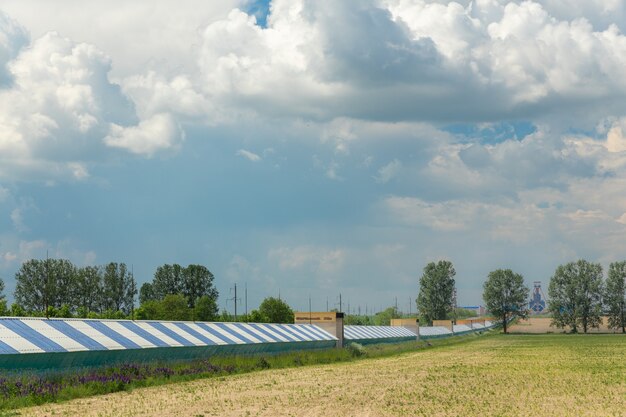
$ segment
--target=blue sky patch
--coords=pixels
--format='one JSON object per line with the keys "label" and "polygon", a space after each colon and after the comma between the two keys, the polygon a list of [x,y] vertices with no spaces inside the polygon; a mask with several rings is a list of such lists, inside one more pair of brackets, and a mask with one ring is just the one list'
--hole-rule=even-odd
{"label": "blue sky patch", "polygon": [[256,16],[257,23],[260,27],[265,28],[267,27],[267,17],[270,11],[270,0],[253,0],[249,2],[249,3],[245,11],[249,14]]}
{"label": "blue sky patch", "polygon": [[518,140],[522,140],[527,136],[535,132],[536,128],[533,123],[525,121],[516,121],[512,122],[505,122],[478,124],[452,124],[444,127],[441,129],[460,137],[465,141],[472,141],[477,140],[483,144],[494,144],[503,142],[511,139]]}

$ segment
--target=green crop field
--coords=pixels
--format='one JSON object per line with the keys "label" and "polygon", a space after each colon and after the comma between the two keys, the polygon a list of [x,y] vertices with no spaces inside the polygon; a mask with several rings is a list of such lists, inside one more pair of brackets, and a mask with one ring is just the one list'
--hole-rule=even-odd
{"label": "green crop field", "polygon": [[19,410],[20,415],[45,416],[58,415],[105,416],[137,415],[149,416],[467,416],[626,416],[626,337],[619,335],[498,335],[474,338],[466,342],[383,357],[340,363],[268,370],[153,387]]}

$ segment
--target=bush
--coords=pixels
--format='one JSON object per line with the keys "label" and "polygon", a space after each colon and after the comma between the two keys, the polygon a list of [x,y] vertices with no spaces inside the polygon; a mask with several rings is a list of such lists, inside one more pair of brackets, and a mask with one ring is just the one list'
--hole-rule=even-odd
{"label": "bush", "polygon": [[271,366],[272,365],[268,362],[266,358],[262,357],[260,357],[257,362],[256,365],[257,368],[264,369],[269,369]]}
{"label": "bush", "polygon": [[360,357],[364,356],[368,353],[367,352],[366,348],[362,345],[357,343],[352,343],[347,346],[347,349],[352,357]]}

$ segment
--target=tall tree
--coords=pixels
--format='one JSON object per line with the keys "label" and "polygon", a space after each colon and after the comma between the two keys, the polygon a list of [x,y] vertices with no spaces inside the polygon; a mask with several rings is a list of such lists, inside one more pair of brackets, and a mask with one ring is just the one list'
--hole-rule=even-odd
{"label": "tall tree", "polygon": [[126,313],[131,315],[131,319],[134,319],[134,314],[135,298],[138,292],[136,282],[134,278],[134,274],[132,272],[126,276],[124,285],[125,289],[124,296],[124,306],[123,308]]}
{"label": "tall tree", "polygon": [[553,316],[552,323],[560,328],[569,327],[573,333],[579,332],[577,328],[581,325],[585,334],[590,328],[599,327],[601,320],[603,286],[602,277],[602,268],[600,264],[589,262],[585,260],[578,260],[558,267],[550,281],[549,290],[549,307]]}
{"label": "tall tree", "polygon": [[139,293],[139,301],[142,305],[149,301],[153,301],[157,299],[154,289],[153,284],[149,282],[146,282],[141,285]]}
{"label": "tall tree", "polygon": [[528,314],[528,306],[529,289],[524,284],[522,275],[515,273],[509,269],[499,269],[489,273],[488,277],[483,286],[483,298],[490,313],[499,318],[503,324],[503,328],[505,335],[507,332],[507,325],[509,320],[516,317],[525,318]]}
{"label": "tall tree", "polygon": [[53,291],[54,287],[47,278],[49,262],[42,260],[31,259],[23,263],[15,276],[16,284],[14,293],[15,303],[26,311],[44,313],[54,297]]}
{"label": "tall tree", "polygon": [[95,266],[87,266],[78,269],[76,283],[76,295],[77,309],[82,309],[87,313],[95,311],[99,311],[102,303],[103,279],[102,268]]}
{"label": "tall tree", "polygon": [[52,285],[54,285],[54,293],[53,302],[49,303],[56,308],[60,308],[62,306],[69,306],[72,311],[77,304],[76,299],[76,291],[77,269],[71,261],[64,259],[48,259],[49,267],[49,279]]}
{"label": "tall tree", "polygon": [[610,328],[617,329],[621,328],[622,333],[626,333],[626,261],[610,263],[608,277],[606,281],[606,286],[604,300],[608,314],[608,323]]}
{"label": "tall tree", "polygon": [[418,311],[426,323],[432,325],[433,320],[437,320],[446,319],[449,313],[453,311],[453,295],[455,283],[454,277],[456,273],[452,263],[448,261],[443,260],[436,263],[432,262],[425,267],[420,282],[420,291],[417,300]]}
{"label": "tall tree", "polygon": [[158,267],[154,275],[153,284],[153,288],[156,299],[162,300],[168,294],[183,294],[183,270],[184,268],[177,264],[169,265],[170,264],[165,264]]}
{"label": "tall tree", "polygon": [[187,298],[190,308],[194,308],[196,300],[201,297],[206,296],[216,301],[218,297],[218,291],[213,285],[214,276],[207,268],[201,265],[192,264],[184,268],[182,274],[182,294]]}
{"label": "tall tree", "polygon": [[[133,300],[136,293],[136,287],[133,276],[128,271],[125,263],[117,263],[111,262],[105,266],[104,270],[103,285],[103,304],[104,310],[114,311],[120,311],[128,315],[132,308],[132,304],[130,294],[132,294]],[[132,288],[134,285],[134,291]]]}

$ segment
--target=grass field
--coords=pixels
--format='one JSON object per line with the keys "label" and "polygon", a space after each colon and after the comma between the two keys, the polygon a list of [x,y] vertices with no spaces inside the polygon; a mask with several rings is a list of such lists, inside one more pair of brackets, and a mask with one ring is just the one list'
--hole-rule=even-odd
{"label": "grass field", "polygon": [[468,342],[380,358],[335,364],[262,371],[136,390],[19,410],[20,415],[39,416],[358,416],[626,416],[626,337],[615,335],[498,335],[478,338]]}

